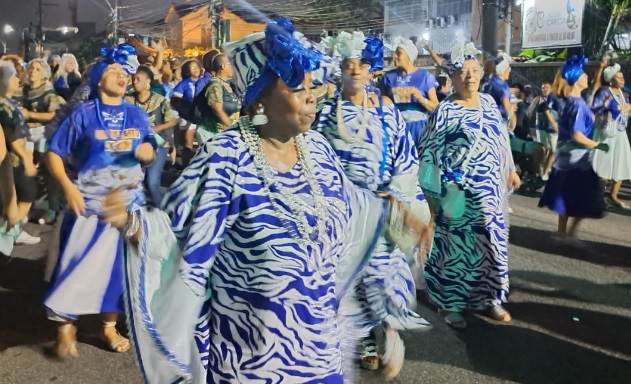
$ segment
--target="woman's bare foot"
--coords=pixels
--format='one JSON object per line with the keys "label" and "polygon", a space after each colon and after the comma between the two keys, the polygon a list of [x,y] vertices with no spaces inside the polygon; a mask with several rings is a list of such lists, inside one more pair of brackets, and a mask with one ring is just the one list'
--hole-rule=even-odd
{"label": "woman's bare foot", "polygon": [[74,358],[78,357],[78,352],[76,346],[76,327],[71,323],[66,323],[58,327],[58,338],[54,350],[55,355],[60,358],[64,359],[68,357],[72,357]]}

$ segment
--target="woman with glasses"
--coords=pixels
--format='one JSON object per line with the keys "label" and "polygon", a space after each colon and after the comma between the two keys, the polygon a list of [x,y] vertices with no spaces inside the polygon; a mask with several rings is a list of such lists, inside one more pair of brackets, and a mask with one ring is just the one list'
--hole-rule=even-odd
{"label": "woman with glasses", "polygon": [[256,33],[225,47],[235,70],[234,80],[249,114],[204,144],[180,178],[169,190],[162,210],[128,209],[116,193],[107,198],[108,220],[121,230],[129,245],[128,274],[130,324],[147,382],[236,383],[344,383],[350,374],[345,363],[354,360],[354,344],[358,335],[350,310],[356,306],[350,292],[382,227],[387,214],[405,230],[423,231],[422,223],[393,194],[386,198],[356,187],[347,178],[333,150],[322,135],[310,129],[316,117],[316,100],[313,94],[311,72],[319,66],[320,54],[303,47],[295,37],[293,26],[286,18],[270,22],[264,33]]}
{"label": "woman with glasses", "polygon": [[491,96],[478,92],[482,69],[476,59],[478,52],[472,44],[456,43],[452,52],[449,71],[455,93],[440,103],[423,133],[419,150],[420,165],[419,182],[429,201],[435,224],[434,246],[425,268],[425,277],[430,300],[437,305],[447,324],[455,328],[464,328],[467,324],[462,314],[466,310],[481,311],[493,319],[502,322],[511,321],[511,316],[502,305],[506,300],[509,288],[508,271],[508,238],[507,201],[509,193],[521,184],[514,168],[508,134],[497,105]]}
{"label": "woman with glasses", "polygon": [[[395,194],[408,202],[411,210],[429,222],[429,209],[418,183],[418,160],[415,148],[402,116],[389,98],[367,90],[373,72],[383,68],[383,43],[377,38],[364,36],[361,32],[348,33],[343,31],[336,36],[334,45],[330,41],[326,44],[341,55],[341,76],[342,90],[338,97],[325,102],[314,127],[325,136],[342,162],[346,175],[357,186],[375,192],[387,192]],[[359,289],[367,330],[374,334],[384,333],[390,347],[383,355],[384,372],[389,379],[397,376],[403,364],[404,356],[404,346],[396,330],[415,329],[428,329],[429,323],[411,310],[416,304],[414,280],[404,252],[415,256],[415,249],[401,249],[383,235],[378,241],[368,264],[362,274]],[[379,369],[378,338],[372,336],[363,340],[361,355],[363,368],[371,370]],[[431,245],[431,236],[427,236],[426,248],[418,252],[427,252]]]}

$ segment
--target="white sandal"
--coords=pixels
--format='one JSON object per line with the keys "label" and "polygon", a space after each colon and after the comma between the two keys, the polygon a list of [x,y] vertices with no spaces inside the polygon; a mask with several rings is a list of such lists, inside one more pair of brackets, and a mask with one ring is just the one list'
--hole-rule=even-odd
{"label": "white sandal", "polygon": [[360,354],[362,368],[373,371],[379,369],[379,357],[377,344],[374,338],[370,337],[362,341],[362,347],[363,349],[361,355]]}
{"label": "white sandal", "polygon": [[[117,322],[103,322],[103,329],[101,333],[101,337],[102,341],[106,343],[112,352],[122,353],[126,352],[130,349],[131,345],[129,339],[124,337],[116,330],[117,339],[113,341],[108,339],[108,338],[105,334],[105,329],[110,328],[115,328]],[[119,346],[123,346],[123,348],[119,350]]]}

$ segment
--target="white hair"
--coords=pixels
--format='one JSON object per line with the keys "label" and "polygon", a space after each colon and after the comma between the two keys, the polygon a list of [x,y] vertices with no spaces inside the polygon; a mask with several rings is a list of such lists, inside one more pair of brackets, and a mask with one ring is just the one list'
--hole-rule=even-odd
{"label": "white hair", "polygon": [[12,62],[8,61],[0,61],[0,97],[5,97],[8,91],[9,85],[9,80],[16,74],[16,70]]}
{"label": "white hair", "polygon": [[81,75],[78,69],[78,62],[76,58],[72,53],[66,53],[62,55],[58,69],[56,75],[55,81],[62,76],[66,79],[68,74],[69,74],[66,70],[66,64],[69,62],[74,62],[75,68],[74,72],[81,79]]}
{"label": "white hair", "polygon": [[50,80],[51,76],[51,69],[47,62],[44,59],[38,58],[30,61],[27,66],[27,71],[36,63],[40,64],[42,71],[43,78],[43,82]]}

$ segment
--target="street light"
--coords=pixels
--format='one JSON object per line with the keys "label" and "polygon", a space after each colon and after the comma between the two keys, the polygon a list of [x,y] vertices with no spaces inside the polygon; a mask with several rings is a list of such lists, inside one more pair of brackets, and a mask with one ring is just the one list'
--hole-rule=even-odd
{"label": "street light", "polygon": [[[10,25],[6,24],[3,28],[3,34],[6,35],[14,31],[14,30]],[[3,54],[6,54],[7,49],[6,47],[6,43],[5,39],[0,39],[1,44],[2,42],[3,50]]]}

